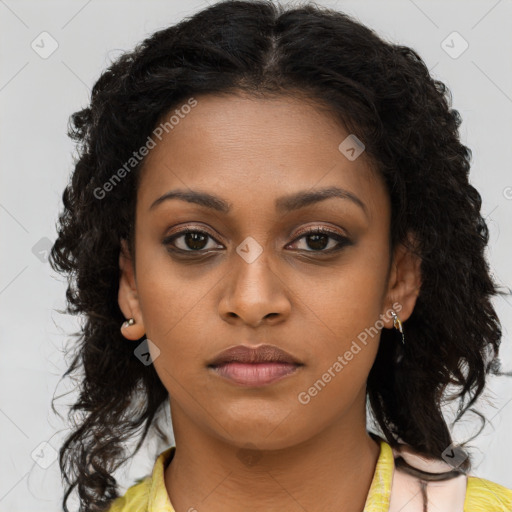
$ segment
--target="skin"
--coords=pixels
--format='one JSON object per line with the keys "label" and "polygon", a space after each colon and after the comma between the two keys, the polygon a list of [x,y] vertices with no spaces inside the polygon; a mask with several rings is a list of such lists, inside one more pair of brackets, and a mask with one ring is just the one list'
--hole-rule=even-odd
{"label": "skin", "polygon": [[[119,260],[121,271],[118,303],[126,318],[134,317],[136,324],[121,330],[126,339],[137,340],[145,334],[161,351],[153,364],[169,395],[177,453],[165,472],[165,484],[175,510],[241,511],[249,509],[253,511],[362,511],[379,456],[379,445],[366,433],[365,384],[377,352],[380,332],[306,405],[299,402],[298,394],[309,389],[349,348],[358,335],[384,315],[384,328],[394,328],[389,309],[398,303],[402,323],[412,314],[421,283],[419,259],[400,245],[389,257],[390,200],[384,183],[363,154],[351,162],[337,148],[349,133],[325,112],[296,97],[253,98],[241,95],[196,97],[198,104],[152,149],[145,162],[137,195],[134,265],[123,242]],[[304,366],[292,376],[262,388],[243,388],[216,376],[206,365],[223,349],[240,344],[255,345],[271,343],[294,355]],[[365,204],[366,212],[353,201],[333,197],[286,214],[276,212],[274,202],[280,196],[333,185],[348,190]],[[232,206],[229,214],[180,200],[169,200],[150,210],[150,205],[166,192],[179,188],[205,191],[220,197]],[[353,241],[330,255],[321,254],[338,243],[334,238],[323,239],[325,246],[314,245],[310,237],[297,235],[300,229],[322,226]],[[173,245],[189,252],[179,258],[168,250],[162,240],[184,228],[206,230],[212,236],[196,246],[181,235]],[[259,257],[249,264],[235,249],[249,236],[263,249]],[[210,252],[208,256],[195,256],[194,248]]]}

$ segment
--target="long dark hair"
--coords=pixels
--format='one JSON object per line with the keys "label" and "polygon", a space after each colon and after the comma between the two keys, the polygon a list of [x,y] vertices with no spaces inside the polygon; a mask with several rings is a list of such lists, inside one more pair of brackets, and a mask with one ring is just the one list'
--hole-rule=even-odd
{"label": "long dark hair", "polygon": [[[483,254],[488,241],[488,229],[480,212],[481,196],[469,182],[471,151],[459,141],[460,114],[451,107],[451,94],[443,83],[432,78],[424,62],[413,49],[384,41],[368,28],[343,13],[308,4],[289,9],[269,1],[225,1],[216,4],[168,28],[156,32],[111,64],[94,85],[89,106],[71,115],[69,133],[79,148],[74,171],[63,195],[63,210],[59,217],[58,237],[49,256],[53,270],[68,274],[67,313],[83,315],[84,321],[66,377],[78,374],[79,397],[69,413],[75,427],[60,450],[60,465],[67,484],[63,505],[66,512],[69,495],[76,487],[82,511],[103,511],[119,493],[112,473],[138,451],[169,397],[153,366],[144,366],[133,354],[134,347],[120,334],[120,325],[125,319],[118,305],[120,239],[127,239],[133,257],[135,200],[141,161],[114,184],[105,199],[97,193],[144,143],[163,116],[193,97],[205,94],[299,95],[319,103],[365,143],[365,151],[385,180],[392,203],[391,234],[392,248],[414,233],[417,245],[409,247],[421,256],[422,285],[413,314],[404,324],[407,340],[402,355],[395,331],[383,329],[378,353],[367,383],[368,400],[379,428],[392,447],[403,441],[422,454],[437,458],[453,442],[441,406],[448,387],[458,390],[455,396],[463,405],[460,415],[469,409],[483,391],[489,371],[497,373],[501,326],[490,299],[499,292]],[[140,439],[133,453],[126,454],[126,442],[138,435]],[[469,458],[460,468],[470,468]]]}

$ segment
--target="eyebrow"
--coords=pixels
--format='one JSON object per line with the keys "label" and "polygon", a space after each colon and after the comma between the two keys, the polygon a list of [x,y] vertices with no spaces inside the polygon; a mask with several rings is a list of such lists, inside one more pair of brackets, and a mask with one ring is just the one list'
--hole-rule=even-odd
{"label": "eyebrow", "polygon": [[[312,190],[300,191],[289,195],[278,198],[275,202],[275,207],[277,212],[283,214],[332,198],[339,198],[348,200],[357,205],[368,215],[366,205],[355,195],[351,192],[335,186],[325,188]],[[168,192],[155,200],[148,210],[152,210],[165,201],[173,199],[177,199],[192,203],[227,214],[231,211],[231,204],[219,197],[205,192],[190,190],[184,190],[177,189]]]}

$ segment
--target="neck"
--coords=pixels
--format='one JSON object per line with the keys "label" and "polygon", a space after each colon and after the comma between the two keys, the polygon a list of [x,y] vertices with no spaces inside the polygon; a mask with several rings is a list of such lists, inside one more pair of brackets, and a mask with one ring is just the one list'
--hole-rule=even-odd
{"label": "neck", "polygon": [[379,444],[372,439],[366,431],[366,419],[355,423],[346,417],[339,418],[315,436],[293,446],[270,450],[246,450],[206,433],[197,428],[174,403],[172,409],[173,426],[176,442],[176,452],[171,464],[165,469],[165,484],[176,512],[185,512],[191,510],[215,512],[248,509],[255,512],[275,512],[285,510],[292,512],[316,511],[359,512],[363,509],[373,477],[380,451]]}

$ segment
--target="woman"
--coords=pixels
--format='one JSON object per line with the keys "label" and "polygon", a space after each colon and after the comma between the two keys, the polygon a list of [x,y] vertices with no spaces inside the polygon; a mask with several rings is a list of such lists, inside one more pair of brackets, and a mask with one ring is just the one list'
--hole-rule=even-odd
{"label": "woman", "polygon": [[[221,2],[151,36],[111,65],[94,86],[90,105],[72,116],[71,134],[81,151],[69,186],[64,191],[58,238],[50,254],[53,268],[70,274],[69,311],[86,315],[80,349],[67,373],[85,370],[75,410],[83,416],[61,449],[60,465],[68,485],[63,506],[75,488],[83,511],[306,511],[380,512],[394,510],[511,511],[512,490],[469,474],[471,461],[452,438],[440,404],[458,399],[460,419],[484,390],[487,372],[497,372],[501,327],[490,300],[498,292],[484,257],[489,232],[480,212],[481,197],[468,180],[471,152],[458,139],[459,113],[450,108],[446,86],[432,78],[420,57],[411,48],[390,44],[346,15],[311,5],[293,9],[266,2]],[[168,447],[157,456],[153,471],[120,496],[112,473],[138,451],[153,425]],[[170,405],[175,445],[171,446],[155,420]],[[138,434],[136,449],[127,454],[126,442]]]}

